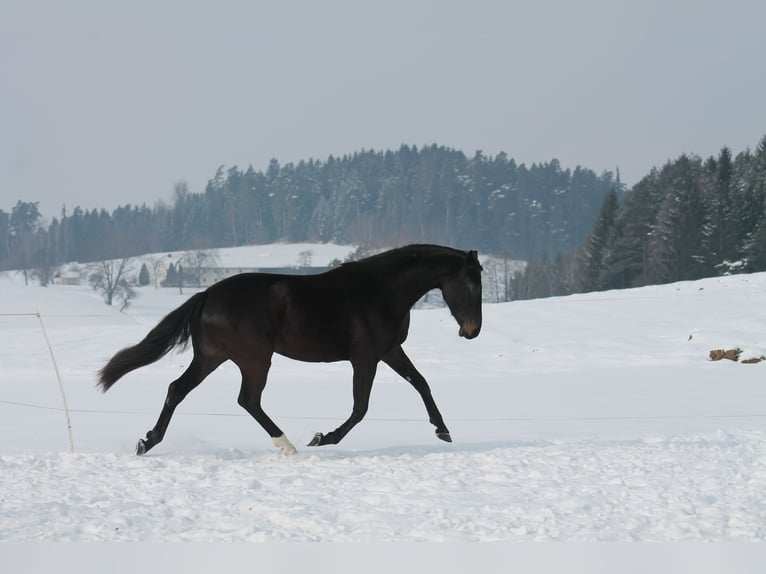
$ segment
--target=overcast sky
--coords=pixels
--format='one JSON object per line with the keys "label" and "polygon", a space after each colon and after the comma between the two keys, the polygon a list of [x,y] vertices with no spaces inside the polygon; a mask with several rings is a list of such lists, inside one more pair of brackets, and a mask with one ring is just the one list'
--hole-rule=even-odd
{"label": "overcast sky", "polygon": [[38,201],[45,216],[59,215],[62,207],[105,208],[170,199],[174,183],[185,179],[192,191],[201,191],[220,164],[265,170],[271,157],[283,164],[370,149],[382,150],[435,143],[473,154],[478,149],[491,156],[503,150],[521,164],[559,159],[563,167],[585,166],[599,172],[619,167],[623,181],[630,185],[667,160],[688,152],[707,157],[727,144],[734,153],[754,148],[766,131],[766,4],[763,0],[678,1],[670,0],[401,1],[136,1],[69,1],[1,0],[0,5],[0,208],[9,211],[17,200]]}

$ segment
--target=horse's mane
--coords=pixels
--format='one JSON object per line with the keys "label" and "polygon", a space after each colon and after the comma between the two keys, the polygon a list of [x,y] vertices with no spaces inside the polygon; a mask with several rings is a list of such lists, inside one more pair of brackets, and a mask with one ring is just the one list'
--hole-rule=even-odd
{"label": "horse's mane", "polygon": [[446,256],[451,257],[460,256],[464,256],[464,252],[450,247],[431,244],[413,244],[396,248],[372,255],[356,261],[344,263],[342,266],[360,266],[373,268],[377,267],[393,265],[411,261],[416,258],[420,259],[424,257]]}

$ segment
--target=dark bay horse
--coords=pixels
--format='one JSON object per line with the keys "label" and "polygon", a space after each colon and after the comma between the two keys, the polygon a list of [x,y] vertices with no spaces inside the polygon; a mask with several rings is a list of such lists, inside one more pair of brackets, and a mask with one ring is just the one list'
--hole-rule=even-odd
{"label": "dark bay horse", "polygon": [[184,346],[191,340],[194,358],[183,374],[169,385],[167,397],[156,425],[138,442],[136,453],[142,455],[162,441],[176,406],[214,370],[229,359],[241,370],[242,379],[238,402],[264,429],[286,456],[296,449],[260,406],[273,352],[301,361],[318,362],[350,361],[353,369],[353,408],[350,417],[331,433],[316,433],[308,446],[337,444],[365,415],[377,366],[381,360],[419,391],[438,438],[451,443],[451,437],[423,376],[418,372],[401,347],[408,334],[411,307],[428,291],[438,287],[458,325],[460,336],[473,340],[479,333],[482,322],[481,266],[476,252],[431,245],[413,245],[392,250],[315,275],[300,276],[259,273],[244,273],[221,281],[195,295],[161,320],[140,343],[117,352],[99,373],[99,383],[105,392],[125,374],[158,360],[176,346]]}

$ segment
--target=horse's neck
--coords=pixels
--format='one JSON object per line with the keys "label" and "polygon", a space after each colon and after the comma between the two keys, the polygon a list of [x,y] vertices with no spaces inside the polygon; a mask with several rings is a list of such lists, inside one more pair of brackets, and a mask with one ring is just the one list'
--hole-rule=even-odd
{"label": "horse's neck", "polygon": [[419,264],[406,266],[393,274],[391,279],[394,289],[401,294],[401,300],[405,311],[409,311],[413,305],[429,291],[435,288],[441,288],[443,279],[445,275],[444,269],[432,264],[425,262]]}

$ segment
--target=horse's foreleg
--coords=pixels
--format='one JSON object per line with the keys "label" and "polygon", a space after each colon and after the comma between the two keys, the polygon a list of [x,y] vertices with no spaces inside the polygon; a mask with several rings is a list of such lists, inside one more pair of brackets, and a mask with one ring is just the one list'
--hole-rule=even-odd
{"label": "horse's foreleg", "polygon": [[270,358],[257,360],[252,360],[239,365],[242,373],[242,383],[238,402],[266,431],[272,438],[273,444],[280,449],[285,457],[297,453],[294,446],[287,438],[282,431],[270,418],[265,412],[261,405],[262,394],[265,387],[270,366]]}
{"label": "horse's foreleg", "polygon": [[169,385],[167,396],[158,420],[154,427],[147,433],[145,438],[138,441],[136,448],[136,454],[143,455],[163,440],[166,431],[175,409],[181,401],[209,375],[216,368],[221,364],[222,360],[204,357],[200,358],[195,354],[190,365],[183,374]]}
{"label": "horse's foreleg", "polygon": [[352,412],[349,418],[335,430],[326,434],[320,433],[316,433],[307,446],[318,446],[339,443],[352,428],[362,420],[368,409],[371,390],[377,367],[377,363],[368,364],[366,363],[361,364],[352,362],[354,372],[353,377],[353,407]]}
{"label": "horse's foreleg", "polygon": [[419,373],[401,347],[397,346],[387,355],[382,360],[394,370],[398,374],[412,385],[420,395],[424,403],[429,416],[429,420],[436,428],[435,432],[438,438],[447,442],[452,442],[452,439],[441,414],[432,396],[429,385],[423,376]]}

